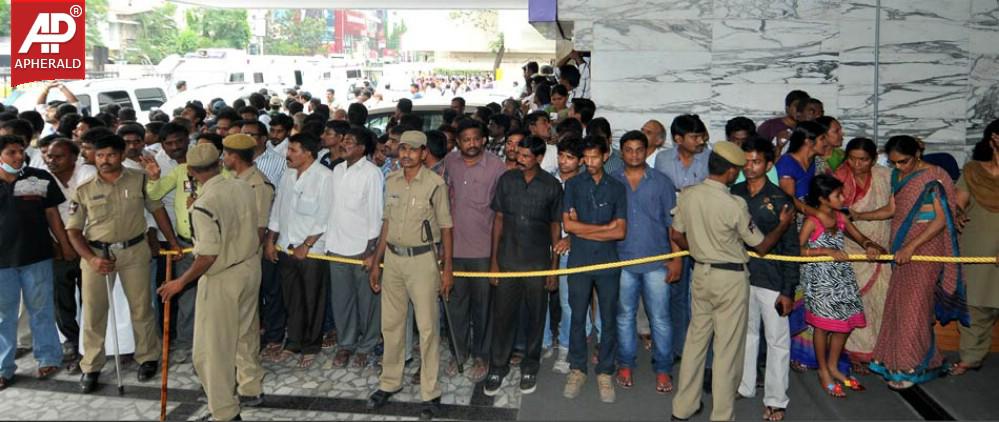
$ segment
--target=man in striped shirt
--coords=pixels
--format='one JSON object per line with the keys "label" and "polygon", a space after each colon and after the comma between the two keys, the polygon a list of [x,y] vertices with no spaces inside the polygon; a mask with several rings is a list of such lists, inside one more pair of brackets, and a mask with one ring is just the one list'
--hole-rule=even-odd
{"label": "man in striped shirt", "polygon": [[258,121],[244,121],[241,128],[241,133],[251,136],[258,144],[254,151],[254,165],[267,177],[269,182],[275,185],[279,184],[282,175],[287,168],[287,163],[285,157],[271,149],[267,148],[266,142],[268,133],[265,125]]}

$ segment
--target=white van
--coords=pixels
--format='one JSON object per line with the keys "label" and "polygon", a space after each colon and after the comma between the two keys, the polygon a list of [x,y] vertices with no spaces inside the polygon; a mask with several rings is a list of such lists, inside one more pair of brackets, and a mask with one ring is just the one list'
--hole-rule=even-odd
{"label": "white van", "polygon": [[[114,103],[124,107],[132,107],[136,112],[138,121],[143,124],[148,123],[148,112],[160,106],[168,100],[165,82],[161,79],[144,78],[140,79],[113,79],[97,79],[73,81],[68,81],[63,84],[78,98],[81,112],[92,116],[97,114],[102,107]],[[39,84],[23,85],[13,91],[4,101],[4,105],[13,105],[20,111],[34,110],[39,96],[44,88],[44,82]],[[59,89],[50,89],[46,102],[58,100],[67,100]]]}

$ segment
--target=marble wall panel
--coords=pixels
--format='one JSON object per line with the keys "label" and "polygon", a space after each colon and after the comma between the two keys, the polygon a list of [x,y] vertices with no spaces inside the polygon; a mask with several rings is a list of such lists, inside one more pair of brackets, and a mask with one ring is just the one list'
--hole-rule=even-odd
{"label": "marble wall panel", "polygon": [[840,0],[714,0],[714,17],[721,19],[783,19],[792,20],[834,20],[839,13]]}
{"label": "marble wall panel", "polygon": [[721,120],[725,120],[738,116],[745,116],[751,118],[759,124],[767,119],[782,115],[784,111],[784,98],[791,89],[802,89],[818,99],[822,100],[827,114],[837,116],[839,111],[838,86],[834,84],[797,84],[793,85],[781,84],[722,84],[714,83],[713,88],[711,114]]}
{"label": "marble wall panel", "polygon": [[593,19],[593,17],[611,17],[615,19],[689,19],[710,18],[712,14],[712,1],[700,0],[570,0],[565,2],[559,1],[558,15],[560,19],[570,20],[577,19]]}
{"label": "marble wall panel", "polygon": [[[941,86],[967,87],[969,61],[963,58],[955,59],[946,53],[930,54],[901,54],[887,53],[880,56],[880,67],[879,82],[883,84],[888,83],[896,84],[909,83],[929,84]],[[873,56],[853,53],[840,56],[839,71],[839,82],[846,85],[857,84],[874,84],[874,69]]]}
{"label": "marble wall panel", "polygon": [[[968,57],[970,33],[965,24],[945,21],[882,21],[881,26],[880,54],[947,54],[955,58]],[[865,20],[842,20],[840,24],[841,54],[851,53],[873,54],[875,27],[874,22]]]}
{"label": "marble wall panel", "polygon": [[835,83],[838,64],[838,26],[818,22],[772,20],[725,20],[714,22],[712,49],[714,56],[712,62],[712,78],[716,81],[729,83],[783,83],[798,84]]}
{"label": "marble wall panel", "polygon": [[597,59],[593,61],[592,72],[592,80],[597,81],[646,82],[670,82],[707,83],[711,82],[711,70],[712,54],[704,52],[630,51],[626,52],[616,51],[599,51],[593,54]]}
{"label": "marble wall panel", "polygon": [[704,114],[710,112],[711,84],[705,83],[669,83],[647,82],[609,82],[593,81],[592,90],[601,93],[599,99],[595,99],[597,106],[597,116],[605,111],[614,112],[639,113],[687,113]]}
{"label": "marble wall panel", "polygon": [[970,21],[971,24],[994,28],[999,28],[999,0],[971,0]]}
{"label": "marble wall panel", "polygon": [[[960,24],[965,23],[971,16],[971,0],[881,0],[881,20],[886,21],[947,21]],[[850,0],[843,1],[840,10],[840,19],[853,20],[874,20],[876,0]]]}
{"label": "marble wall panel", "polygon": [[572,38],[574,49],[581,51],[593,51],[593,21],[587,20],[578,20],[574,22]]}
{"label": "marble wall panel", "polygon": [[710,22],[702,20],[607,20],[594,22],[594,51],[649,51],[653,50],[679,52],[710,52],[712,39],[711,31],[712,27]]}

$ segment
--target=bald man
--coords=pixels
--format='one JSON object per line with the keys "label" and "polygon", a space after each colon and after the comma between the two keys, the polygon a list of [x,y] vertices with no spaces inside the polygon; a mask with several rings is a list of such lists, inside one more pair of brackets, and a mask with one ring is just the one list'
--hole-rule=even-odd
{"label": "bald man", "polygon": [[672,147],[672,143],[666,139],[666,130],[663,124],[657,120],[653,119],[648,121],[642,126],[641,131],[648,139],[648,144],[646,161],[649,166],[654,166],[655,160],[657,155],[661,150]]}

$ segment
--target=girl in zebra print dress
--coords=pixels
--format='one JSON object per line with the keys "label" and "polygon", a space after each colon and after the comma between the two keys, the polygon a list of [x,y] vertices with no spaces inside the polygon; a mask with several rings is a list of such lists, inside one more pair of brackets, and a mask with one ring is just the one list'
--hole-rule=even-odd
{"label": "girl in zebra print dress", "polygon": [[857,391],[863,391],[862,387],[853,376],[849,377],[838,370],[837,363],[850,332],[855,328],[867,326],[855,274],[844,249],[844,236],[848,235],[865,248],[869,259],[874,259],[885,251],[881,247],[858,231],[839,210],[843,205],[842,183],[832,176],[818,175],[811,181],[806,203],[817,210],[816,214],[805,218],[799,236],[802,256],[832,256],[834,261],[803,264],[801,268],[805,297],[805,321],[814,328],[813,346],[818,363],[820,380],[827,393],[835,397],[845,397],[844,387]]}

